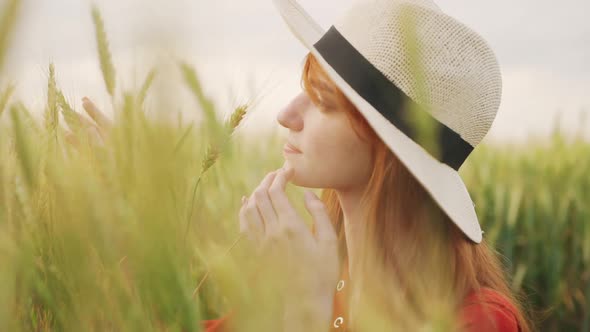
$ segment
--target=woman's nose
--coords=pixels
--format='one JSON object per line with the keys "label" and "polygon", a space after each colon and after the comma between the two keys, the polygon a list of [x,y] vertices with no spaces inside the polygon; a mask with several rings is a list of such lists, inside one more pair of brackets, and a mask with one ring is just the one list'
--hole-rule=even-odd
{"label": "woman's nose", "polygon": [[299,131],[303,129],[303,121],[301,112],[303,106],[302,100],[302,96],[298,95],[284,108],[278,113],[277,118],[277,122],[284,127],[292,130]]}

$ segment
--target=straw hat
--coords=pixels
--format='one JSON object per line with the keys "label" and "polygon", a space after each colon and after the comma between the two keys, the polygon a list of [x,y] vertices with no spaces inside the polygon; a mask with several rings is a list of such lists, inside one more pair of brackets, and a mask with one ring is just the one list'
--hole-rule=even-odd
{"label": "straw hat", "polygon": [[[496,58],[490,47],[480,35],[459,21],[443,12],[432,0],[366,0],[357,2],[325,32],[295,0],[273,0],[291,31],[310,51],[330,78],[356,107],[383,141],[424,187],[440,207],[468,238],[477,244],[482,241],[482,233],[472,200],[458,171],[462,164],[487,133],[493,122],[500,104],[502,85],[500,69]],[[418,131],[410,124],[417,115],[437,125],[438,151],[417,137]]]}

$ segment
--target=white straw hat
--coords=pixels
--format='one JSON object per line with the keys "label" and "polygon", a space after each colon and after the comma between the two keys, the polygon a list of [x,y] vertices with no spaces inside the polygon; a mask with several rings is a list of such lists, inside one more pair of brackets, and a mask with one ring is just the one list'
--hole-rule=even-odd
{"label": "white straw hat", "polygon": [[[353,6],[326,32],[313,20],[295,0],[273,0],[292,32],[309,50],[336,85],[356,107],[383,141],[423,186],[449,218],[475,243],[481,243],[482,233],[472,200],[458,172],[464,161],[486,135],[494,120],[500,104],[502,85],[500,69],[493,51],[481,36],[457,20],[441,11],[432,0],[363,0]],[[437,138],[440,153],[432,153],[426,144],[418,142],[415,131],[408,121],[407,112],[419,112],[439,125]],[[416,57],[408,55],[408,34],[417,47],[419,63],[415,63]],[[417,81],[416,68],[420,68],[420,87]],[[409,101],[414,107],[400,107]]]}

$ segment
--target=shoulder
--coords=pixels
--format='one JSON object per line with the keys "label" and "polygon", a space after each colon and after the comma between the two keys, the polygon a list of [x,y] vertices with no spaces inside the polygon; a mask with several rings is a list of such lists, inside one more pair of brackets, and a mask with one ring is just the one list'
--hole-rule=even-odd
{"label": "shoulder", "polygon": [[519,327],[517,318],[517,310],[511,302],[502,294],[492,289],[484,287],[476,291],[471,292],[464,300],[459,314],[459,318],[461,326],[465,331],[476,331],[480,332],[487,331],[510,332],[519,332]]}

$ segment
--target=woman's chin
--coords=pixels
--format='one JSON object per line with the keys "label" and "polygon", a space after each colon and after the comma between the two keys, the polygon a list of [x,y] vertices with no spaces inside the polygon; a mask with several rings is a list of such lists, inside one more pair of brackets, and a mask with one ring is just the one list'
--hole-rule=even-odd
{"label": "woman's chin", "polygon": [[301,179],[300,172],[297,168],[296,166],[291,166],[295,169],[293,169],[293,173],[288,181],[292,184],[297,186],[301,186]]}
{"label": "woman's chin", "polygon": [[317,182],[310,179],[306,179],[300,172],[299,175],[296,169],[295,171],[291,178],[289,182],[294,185],[299,187],[310,188],[318,188],[317,183]]}
{"label": "woman's chin", "polygon": [[301,187],[313,188],[317,181],[313,181],[312,179],[306,178],[304,170],[299,166],[295,163],[290,161],[289,159],[285,159],[283,166],[284,168],[287,164],[293,168],[293,173],[289,181],[293,185]]}

